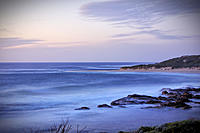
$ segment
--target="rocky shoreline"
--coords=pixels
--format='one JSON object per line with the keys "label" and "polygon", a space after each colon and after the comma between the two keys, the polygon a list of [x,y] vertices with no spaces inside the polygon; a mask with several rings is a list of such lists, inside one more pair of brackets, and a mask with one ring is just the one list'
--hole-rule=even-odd
{"label": "rocky shoreline", "polygon": [[[110,105],[106,104],[99,105],[96,107],[101,108],[111,108],[114,106],[118,106],[122,108],[126,108],[126,105],[131,105],[146,104],[150,104],[155,106],[150,106],[144,107],[141,109],[153,108],[157,108],[170,107],[175,108],[188,109],[192,108],[192,104],[200,104],[200,102],[198,101],[194,101],[200,99],[200,88],[187,87],[187,88],[174,89],[168,88],[163,88],[161,91],[161,96],[156,97],[145,95],[141,95],[135,94],[129,95],[125,97],[115,100],[110,103]],[[88,110],[91,108],[87,107],[81,107],[74,110]]]}

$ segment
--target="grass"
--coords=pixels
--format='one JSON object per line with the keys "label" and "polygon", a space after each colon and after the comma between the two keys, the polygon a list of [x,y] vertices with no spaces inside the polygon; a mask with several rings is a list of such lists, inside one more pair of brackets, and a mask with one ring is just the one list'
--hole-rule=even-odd
{"label": "grass", "polygon": [[140,127],[138,130],[130,132],[125,132],[121,131],[118,133],[200,133],[200,120],[183,120],[185,121],[180,121],[169,123],[164,124],[160,126],[148,127]]}
{"label": "grass", "polygon": [[[118,133],[200,133],[200,120],[185,120],[183,121],[179,121],[168,123],[158,126],[149,127],[145,126],[140,127],[138,130],[134,131],[127,132],[123,131],[119,131]],[[68,119],[67,121],[62,121],[61,124],[51,126],[50,129],[42,130],[35,130],[31,129],[28,131],[23,133],[88,133],[91,131],[88,131],[84,130],[88,127],[79,128],[81,127],[78,125],[75,126],[73,130],[73,126],[69,123]]]}
{"label": "grass", "polygon": [[63,120],[60,124],[56,125],[58,124],[54,124],[48,129],[37,129],[37,130],[32,128],[28,130],[25,130],[24,133],[87,133],[89,132],[84,129],[88,128],[86,126],[82,128],[80,128],[80,125],[73,126],[75,127],[73,128],[74,127],[70,124],[69,120]]}

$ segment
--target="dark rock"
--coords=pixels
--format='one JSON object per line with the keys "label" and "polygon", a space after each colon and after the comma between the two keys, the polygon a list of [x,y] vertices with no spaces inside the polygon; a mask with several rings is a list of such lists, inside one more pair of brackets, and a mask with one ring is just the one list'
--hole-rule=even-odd
{"label": "dark rock", "polygon": [[74,109],[76,110],[89,110],[91,108],[87,107],[83,107],[79,108]]}
{"label": "dark rock", "polygon": [[101,104],[103,105],[99,105],[96,107],[101,108],[111,108],[113,107],[106,104]]}
{"label": "dark rock", "polygon": [[171,107],[178,108],[182,108],[186,109],[191,108],[191,106],[184,103],[184,102],[177,101],[175,102],[167,102],[161,103],[161,106],[166,107]]}
{"label": "dark rock", "polygon": [[167,107],[175,106],[175,102],[165,102],[160,104],[162,105],[160,106],[169,106]]}
{"label": "dark rock", "polygon": [[155,97],[144,95],[132,94],[134,95],[129,95],[126,97],[131,98],[142,100],[147,100],[154,99],[158,99]]}
{"label": "dark rock", "polygon": [[193,108],[189,105],[185,105],[187,106],[182,107],[182,109],[188,109]]}
{"label": "dark rock", "polygon": [[189,87],[185,90],[188,91],[200,92],[200,88],[191,88]]}
{"label": "dark rock", "polygon": [[118,107],[122,108],[126,108],[126,106],[119,105],[121,106]]}
{"label": "dark rock", "polygon": [[129,132],[119,131],[118,133],[131,133]]}
{"label": "dark rock", "polygon": [[147,104],[152,104],[163,103],[161,101],[157,100],[150,100],[144,103]]}
{"label": "dark rock", "polygon": [[[191,88],[189,87],[185,89],[179,88],[181,89],[177,89],[163,88],[162,91],[162,95],[165,95],[165,97],[160,96],[158,97],[154,97],[146,95],[141,95],[135,94],[129,95],[126,97],[121,98],[117,100],[111,102],[111,105],[115,105],[114,106],[118,105],[122,105],[139,104],[160,104],[160,106],[145,107],[145,108],[166,107],[170,107],[188,109],[192,107],[184,102],[193,102],[189,99],[200,99],[200,95],[196,95],[194,94],[200,91],[200,88]],[[197,104],[199,104],[198,102]]]}
{"label": "dark rock", "polygon": [[143,95],[133,94],[134,95],[129,95],[126,97],[116,100],[111,102],[111,105],[122,105],[137,104],[146,104],[144,103],[149,102],[149,104],[150,104],[149,100],[150,101],[153,103],[153,99],[155,101],[154,103],[159,103],[158,98],[150,96]]}
{"label": "dark rock", "polygon": [[196,99],[200,99],[200,95],[196,95],[192,96],[192,98]]}
{"label": "dark rock", "polygon": [[160,96],[159,95],[158,100],[162,100],[166,101],[170,99],[165,97]]}
{"label": "dark rock", "polygon": [[185,89],[173,89],[170,91],[176,92],[180,92],[178,93],[183,92],[187,92],[187,90]]}
{"label": "dark rock", "polygon": [[166,94],[167,96],[172,97],[176,97],[180,94],[176,93],[170,92]]}
{"label": "dark rock", "polygon": [[188,92],[185,92],[181,95],[187,97],[188,98],[192,98],[194,96]]}
{"label": "dark rock", "polygon": [[173,89],[169,88],[162,88],[161,91],[171,91]]}
{"label": "dark rock", "polygon": [[193,92],[191,91],[196,92],[200,92],[200,88],[194,88],[188,87],[185,89],[174,89],[170,91],[183,92]]}
{"label": "dark rock", "polygon": [[138,100],[131,98],[126,97],[119,99],[111,102],[111,105],[115,105],[113,106],[120,105],[124,105],[137,104],[144,104],[145,103],[144,100]]}
{"label": "dark rock", "polygon": [[162,95],[164,95],[168,94],[168,91],[162,91]]}
{"label": "dark rock", "polygon": [[183,102],[191,102],[191,100],[190,100],[186,97],[182,96],[178,98],[177,97],[176,101]]}

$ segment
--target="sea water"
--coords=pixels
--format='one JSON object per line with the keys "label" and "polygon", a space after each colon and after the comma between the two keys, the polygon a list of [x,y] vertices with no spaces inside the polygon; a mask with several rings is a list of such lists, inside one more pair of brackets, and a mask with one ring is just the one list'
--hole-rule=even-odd
{"label": "sea water", "polygon": [[[200,87],[200,74],[155,72],[128,72],[112,71],[118,69],[123,66],[130,66],[138,64],[144,64],[146,63],[128,62],[101,62],[84,63],[78,62],[80,63],[0,63],[0,132],[5,133],[21,132],[28,129],[46,129],[55,123],[58,123],[62,120],[69,120],[74,129],[77,124],[92,132],[116,132],[122,130],[127,131],[135,129],[143,125],[149,126],[161,124],[165,122],[188,119],[191,118],[200,118],[200,109],[198,105],[189,110],[173,109],[166,108],[162,109],[142,109],[140,108],[146,105],[132,105],[125,108],[114,107],[110,109],[106,108],[97,108],[97,105],[102,104],[110,104],[111,101],[124,97],[130,94],[143,94],[153,96],[159,96],[161,88],[177,88],[191,86],[196,87]],[[91,110],[73,110],[86,105]]]}

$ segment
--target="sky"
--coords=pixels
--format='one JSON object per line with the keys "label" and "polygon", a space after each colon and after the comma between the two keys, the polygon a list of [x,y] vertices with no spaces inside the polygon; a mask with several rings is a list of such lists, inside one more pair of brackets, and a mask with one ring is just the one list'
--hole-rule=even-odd
{"label": "sky", "polygon": [[0,2],[0,62],[108,62],[106,61],[121,62],[156,62],[179,56],[200,54],[200,0],[5,0]]}

